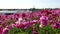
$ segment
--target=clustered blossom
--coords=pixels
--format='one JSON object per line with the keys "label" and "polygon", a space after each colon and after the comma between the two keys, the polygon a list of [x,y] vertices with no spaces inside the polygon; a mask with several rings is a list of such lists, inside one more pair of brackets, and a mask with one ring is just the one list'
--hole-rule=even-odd
{"label": "clustered blossom", "polygon": [[44,27],[45,26],[48,24],[48,17],[44,16],[40,17],[40,27]]}
{"label": "clustered blossom", "polygon": [[[10,29],[10,28],[14,28],[15,27],[19,29],[22,28],[26,30],[27,29],[31,28],[32,26],[33,29],[32,32],[32,34],[38,34],[37,30],[35,28],[37,28],[35,26],[35,24],[39,24],[39,27],[42,28],[46,26],[48,26],[48,24],[50,24],[52,28],[56,29],[54,28],[59,29],[60,29],[60,10],[41,10],[37,12],[33,12],[23,13],[18,14],[6,15],[0,14],[0,34],[8,34],[8,33]],[[33,27],[35,27],[34,29]],[[7,25],[8,25],[8,26],[7,27]]]}
{"label": "clustered blossom", "polygon": [[0,34],[8,34],[9,30],[9,27],[7,25],[3,30],[1,26],[0,25]]}

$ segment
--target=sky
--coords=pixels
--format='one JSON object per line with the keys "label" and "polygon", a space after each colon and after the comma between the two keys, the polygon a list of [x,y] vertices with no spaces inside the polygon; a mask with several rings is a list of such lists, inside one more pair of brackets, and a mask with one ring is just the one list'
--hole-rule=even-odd
{"label": "sky", "polygon": [[43,8],[60,8],[60,0],[0,0],[0,9],[26,9],[35,7],[36,8],[40,8],[38,9]]}

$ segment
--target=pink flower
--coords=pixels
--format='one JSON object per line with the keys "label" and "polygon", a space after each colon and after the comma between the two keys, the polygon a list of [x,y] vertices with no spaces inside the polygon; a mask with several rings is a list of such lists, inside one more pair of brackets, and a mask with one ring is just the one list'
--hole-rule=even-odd
{"label": "pink flower", "polygon": [[19,21],[15,22],[16,26],[15,24],[16,28],[18,28],[20,27],[20,22]]}
{"label": "pink flower", "polygon": [[29,27],[31,26],[29,22],[22,22],[23,26],[21,26],[25,29],[31,28]]}
{"label": "pink flower", "polygon": [[36,31],[32,31],[32,34],[38,34],[38,32]]}
{"label": "pink flower", "polygon": [[36,27],[33,27],[32,34],[38,34],[37,29],[36,31]]}
{"label": "pink flower", "polygon": [[43,27],[47,25],[48,23],[48,17],[44,16],[43,15],[40,19],[40,27]]}
{"label": "pink flower", "polygon": [[33,20],[29,22],[31,23],[29,24],[34,24],[39,21],[37,20]]}
{"label": "pink flower", "polygon": [[16,28],[21,28],[23,24],[21,23],[23,22],[18,21],[16,22],[15,23]]}
{"label": "pink flower", "polygon": [[40,20],[48,20],[48,17],[47,16],[44,16],[40,17]]}
{"label": "pink flower", "polygon": [[2,34],[8,34],[9,30],[9,28],[7,26],[5,29],[4,27]]}
{"label": "pink flower", "polygon": [[57,24],[55,23],[50,26],[53,28],[57,28]]}
{"label": "pink flower", "polygon": [[24,29],[26,29],[30,28],[30,25],[26,25],[25,24]]}
{"label": "pink flower", "polygon": [[15,24],[10,24],[11,27],[14,28]]}
{"label": "pink flower", "polygon": [[3,29],[2,28],[0,25],[0,34],[2,34]]}
{"label": "pink flower", "polygon": [[34,19],[34,15],[32,14],[28,16],[30,17],[28,18]]}
{"label": "pink flower", "polygon": [[54,23],[54,21],[52,20],[50,20],[50,24]]}
{"label": "pink flower", "polygon": [[27,16],[26,15],[25,13],[22,13],[22,18]]}

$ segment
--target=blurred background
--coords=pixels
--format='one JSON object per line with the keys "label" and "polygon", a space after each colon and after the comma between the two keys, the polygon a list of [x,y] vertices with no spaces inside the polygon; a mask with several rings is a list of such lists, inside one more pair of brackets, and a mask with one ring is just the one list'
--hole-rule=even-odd
{"label": "blurred background", "polygon": [[33,8],[33,6],[36,8],[40,9],[43,8],[60,8],[60,0],[0,0],[0,9],[26,9]]}
{"label": "blurred background", "polygon": [[25,12],[34,11],[32,12],[37,11],[43,9],[57,9],[55,8],[60,9],[60,0],[0,0],[0,13],[4,13],[2,14],[9,13],[21,13],[25,11]]}

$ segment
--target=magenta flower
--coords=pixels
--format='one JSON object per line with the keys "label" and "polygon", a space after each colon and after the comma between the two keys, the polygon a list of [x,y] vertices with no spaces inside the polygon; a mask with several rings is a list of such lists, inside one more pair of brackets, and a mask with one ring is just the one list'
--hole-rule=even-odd
{"label": "magenta flower", "polygon": [[60,23],[60,19],[58,19],[58,23]]}
{"label": "magenta flower", "polygon": [[37,29],[36,31],[36,27],[33,27],[32,34],[38,34]]}
{"label": "magenta flower", "polygon": [[39,21],[37,20],[32,20],[31,19],[30,24],[34,24]]}
{"label": "magenta flower", "polygon": [[23,27],[23,23],[19,21],[15,22],[16,29],[17,28],[22,28]]}
{"label": "magenta flower", "polygon": [[28,18],[34,19],[34,15],[32,14],[28,16],[30,17]]}
{"label": "magenta flower", "polygon": [[10,27],[14,28],[15,24],[10,24]]}
{"label": "magenta flower", "polygon": [[3,29],[2,28],[0,25],[0,34],[2,34]]}
{"label": "magenta flower", "polygon": [[16,28],[20,28],[20,22],[18,21],[14,23],[16,24],[16,26],[15,24]]}
{"label": "magenta flower", "polygon": [[22,13],[21,17],[22,15],[22,19],[24,17],[26,17],[26,13]]}
{"label": "magenta flower", "polygon": [[22,24],[22,28],[27,29],[31,27],[29,26],[31,26],[29,22],[22,22],[23,26]]}
{"label": "magenta flower", "polygon": [[32,34],[38,34],[38,32],[36,31],[32,31]]}
{"label": "magenta flower", "polygon": [[49,23],[51,24],[56,23],[56,22],[52,20],[51,19]]}
{"label": "magenta flower", "polygon": [[53,28],[57,28],[57,24],[55,23],[50,26]]}
{"label": "magenta flower", "polygon": [[44,16],[43,15],[40,19],[40,27],[43,27],[47,25],[48,23],[48,17]]}
{"label": "magenta flower", "polygon": [[60,23],[56,23],[57,29],[60,29]]}
{"label": "magenta flower", "polygon": [[24,28],[25,29],[31,28],[30,27],[30,23],[29,25],[25,25]]}
{"label": "magenta flower", "polygon": [[7,26],[5,29],[4,27],[2,34],[8,34],[9,30],[9,28]]}
{"label": "magenta flower", "polygon": [[3,19],[6,20],[10,20],[11,15],[3,15]]}

